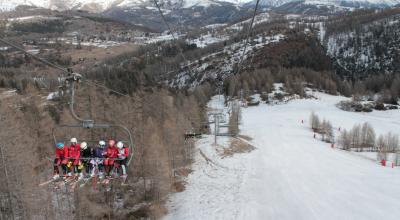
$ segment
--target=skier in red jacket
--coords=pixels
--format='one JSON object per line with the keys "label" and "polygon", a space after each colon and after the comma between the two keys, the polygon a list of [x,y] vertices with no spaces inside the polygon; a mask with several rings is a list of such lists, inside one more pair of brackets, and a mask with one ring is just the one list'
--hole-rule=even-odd
{"label": "skier in red jacket", "polygon": [[107,158],[104,161],[106,176],[109,177],[110,177],[110,172],[111,172],[114,165],[114,159],[118,157],[118,150],[116,146],[115,145],[115,141],[113,140],[109,140],[108,145],[108,147],[104,153],[103,153],[105,158]]}
{"label": "skier in red jacket", "polygon": [[63,176],[65,176],[67,172],[68,154],[68,148],[64,146],[64,143],[60,143],[62,142],[56,144],[56,152],[55,150],[56,157],[54,161],[54,170],[53,179],[58,179],[59,177],[59,167],[61,166],[63,172]]}
{"label": "skier in red jacket", "polygon": [[69,160],[69,164],[70,172],[68,175],[68,176],[72,176],[72,172],[79,175],[79,178],[82,178],[81,170],[82,170],[80,166],[82,166],[81,163],[80,159],[81,149],[80,145],[77,140],[76,138],[71,138],[71,145],[70,145],[68,150]]}
{"label": "skier in red jacket", "polygon": [[121,177],[125,179],[127,176],[126,168],[127,166],[127,159],[129,154],[129,150],[127,146],[126,148],[123,143],[124,142],[119,141],[117,144],[118,152],[118,156],[119,160],[115,162],[117,167],[121,167],[122,173]]}

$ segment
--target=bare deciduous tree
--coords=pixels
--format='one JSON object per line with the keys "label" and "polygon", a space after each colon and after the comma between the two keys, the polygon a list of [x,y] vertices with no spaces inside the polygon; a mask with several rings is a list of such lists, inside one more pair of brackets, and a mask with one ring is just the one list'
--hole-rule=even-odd
{"label": "bare deciduous tree", "polygon": [[341,145],[344,150],[349,150],[351,146],[351,136],[347,130],[345,128],[342,133],[340,135],[338,140],[340,147]]}
{"label": "bare deciduous tree", "polygon": [[310,116],[310,125],[311,127],[314,132],[318,132],[320,127],[320,121],[318,115],[316,115],[313,111]]}
{"label": "bare deciduous tree", "polygon": [[380,135],[377,140],[377,143],[376,143],[378,150],[377,159],[378,161],[382,160],[386,160],[387,158],[387,153],[386,148],[387,150],[387,143],[384,136],[382,135]]}
{"label": "bare deciduous tree", "polygon": [[362,152],[364,148],[368,148],[371,152],[372,151],[375,145],[375,132],[371,125],[369,123],[365,122],[362,127],[361,132],[361,150]]}
{"label": "bare deciduous tree", "polygon": [[351,131],[350,133],[351,135],[351,144],[352,148],[354,148],[358,150],[360,148],[361,144],[361,126],[359,125],[355,125]]}
{"label": "bare deciduous tree", "polygon": [[386,135],[385,139],[386,137],[387,145],[387,151],[390,152],[395,152],[398,148],[399,144],[399,140],[398,136],[393,134],[390,132]]}
{"label": "bare deciduous tree", "polygon": [[332,124],[328,121],[327,120],[324,128],[325,138],[325,140],[326,142],[331,143],[334,141],[334,136]]}

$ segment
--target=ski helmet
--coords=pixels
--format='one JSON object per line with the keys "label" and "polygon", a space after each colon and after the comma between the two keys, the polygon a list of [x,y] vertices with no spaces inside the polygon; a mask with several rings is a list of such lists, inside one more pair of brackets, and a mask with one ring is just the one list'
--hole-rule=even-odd
{"label": "ski helmet", "polygon": [[78,142],[76,138],[74,137],[72,138],[71,138],[70,142],[73,143],[77,143]]}
{"label": "ski helmet", "polygon": [[117,147],[120,149],[121,149],[125,146],[124,145],[122,141],[120,141],[117,143]]}
{"label": "ski helmet", "polygon": [[99,146],[103,148],[106,144],[107,143],[103,140],[100,140],[99,142]]}
{"label": "ski helmet", "polygon": [[81,149],[85,150],[86,148],[87,150],[87,143],[86,142],[82,142],[81,145]]}
{"label": "ski helmet", "polygon": [[64,143],[59,142],[59,143],[56,144],[56,146],[59,150],[60,149],[64,148]]}
{"label": "ski helmet", "polygon": [[112,139],[108,141],[109,146],[114,146],[115,144],[115,140],[112,140]]}

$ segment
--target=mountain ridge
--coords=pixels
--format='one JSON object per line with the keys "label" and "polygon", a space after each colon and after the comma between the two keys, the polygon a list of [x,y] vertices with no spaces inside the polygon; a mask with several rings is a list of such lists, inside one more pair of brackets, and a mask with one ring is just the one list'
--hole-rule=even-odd
{"label": "mountain ridge", "polygon": [[[85,10],[92,12],[103,12],[115,8],[137,8],[135,9],[154,7],[153,1],[149,0],[38,0],[34,1],[30,0],[16,0],[10,1],[4,0],[0,0],[0,11],[10,11],[21,5],[25,5],[57,10],[72,10],[76,9]],[[305,0],[301,1],[295,0],[272,0],[267,2],[261,2],[260,5],[267,7],[279,7],[286,4],[299,2],[308,5],[324,5],[353,8],[390,7],[395,6],[400,4],[400,0]],[[228,4],[239,7],[244,6],[250,6],[255,4],[256,0],[160,0],[159,3],[165,9],[202,7],[207,8],[211,6],[221,6]]]}

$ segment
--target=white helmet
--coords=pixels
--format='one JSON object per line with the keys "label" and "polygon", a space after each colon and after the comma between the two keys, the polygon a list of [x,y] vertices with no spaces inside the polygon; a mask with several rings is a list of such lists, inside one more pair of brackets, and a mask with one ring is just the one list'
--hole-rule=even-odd
{"label": "white helmet", "polygon": [[117,143],[117,147],[120,149],[122,149],[124,146],[123,142],[120,141]]}
{"label": "white helmet", "polygon": [[99,143],[100,146],[103,147],[107,144],[106,143],[104,140],[100,140]]}
{"label": "white helmet", "polygon": [[87,149],[87,143],[86,142],[82,142],[80,146],[82,147],[80,148],[84,150]]}
{"label": "white helmet", "polygon": [[77,143],[78,142],[76,138],[74,137],[72,138],[71,138],[70,142],[73,143]]}

